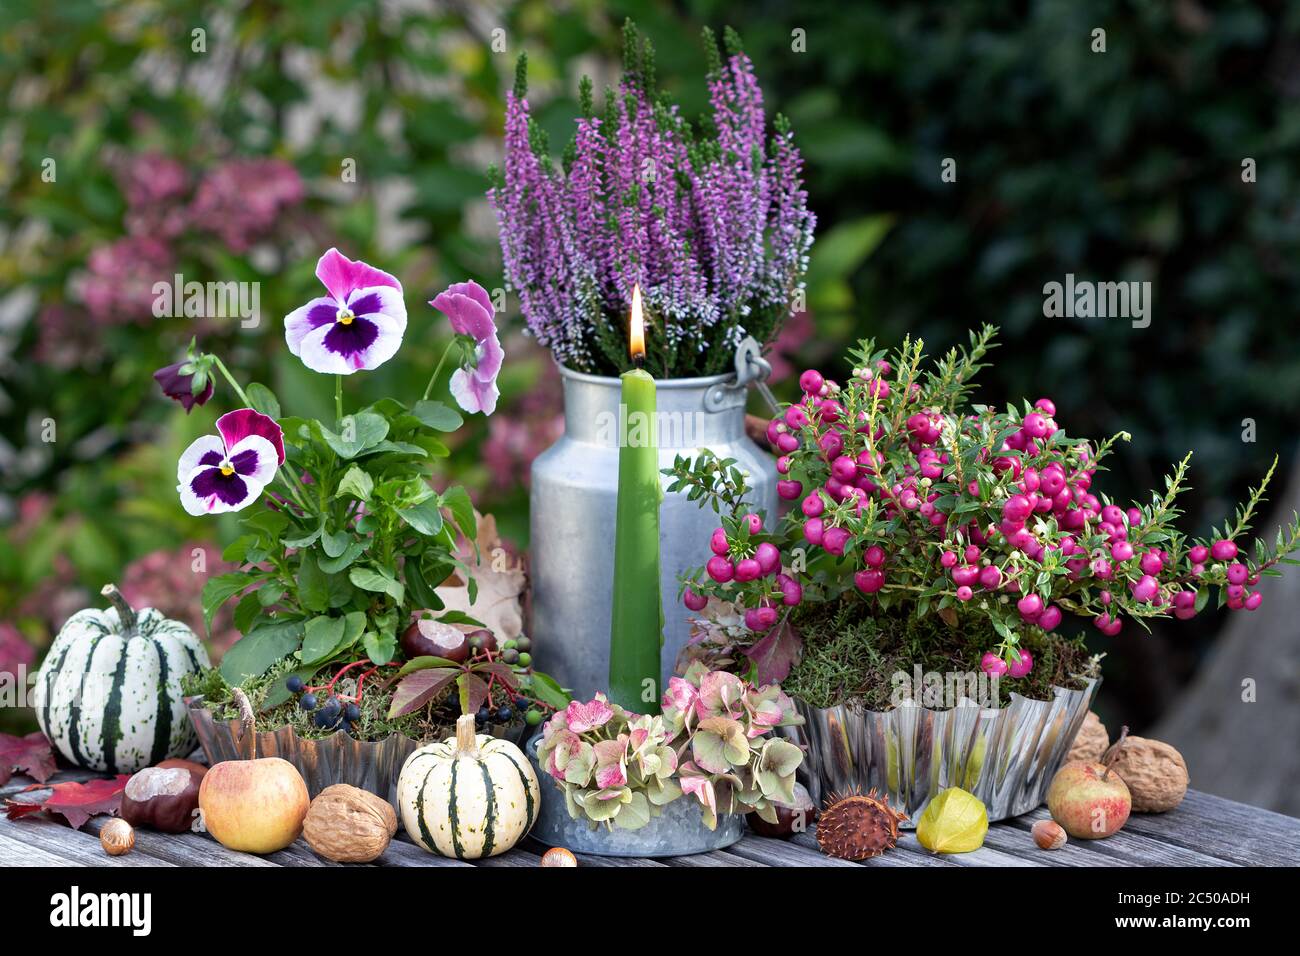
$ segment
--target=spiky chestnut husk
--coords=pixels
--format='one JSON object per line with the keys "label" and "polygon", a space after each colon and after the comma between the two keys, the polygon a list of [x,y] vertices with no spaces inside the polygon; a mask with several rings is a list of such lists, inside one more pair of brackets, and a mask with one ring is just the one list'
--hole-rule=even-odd
{"label": "spiky chestnut husk", "polygon": [[857,790],[844,794],[832,794],[827,800],[817,825],[817,838],[821,850],[830,856],[852,861],[859,861],[878,856],[896,845],[899,831],[898,826],[907,816],[889,805],[888,798],[879,798],[875,789],[864,794]]}

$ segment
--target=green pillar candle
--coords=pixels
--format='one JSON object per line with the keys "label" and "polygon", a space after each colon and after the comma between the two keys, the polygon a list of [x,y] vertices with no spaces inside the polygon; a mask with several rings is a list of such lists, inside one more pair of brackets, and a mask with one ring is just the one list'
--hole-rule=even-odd
{"label": "green pillar candle", "polygon": [[639,288],[633,294],[631,343],[638,367],[621,376],[619,474],[616,516],[614,578],[610,649],[610,699],[633,712],[659,714],[663,620],[660,583],[659,510],[663,495],[659,475],[656,423],[656,385],[652,376],[638,366],[644,352]]}

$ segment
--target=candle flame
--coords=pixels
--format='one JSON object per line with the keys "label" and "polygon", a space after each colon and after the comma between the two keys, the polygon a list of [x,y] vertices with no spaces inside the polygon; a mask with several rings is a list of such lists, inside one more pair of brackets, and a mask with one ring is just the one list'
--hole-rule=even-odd
{"label": "candle flame", "polygon": [[640,365],[646,354],[645,343],[644,324],[641,295],[639,285],[634,285],[632,296],[630,319],[629,348],[631,357],[636,364]]}

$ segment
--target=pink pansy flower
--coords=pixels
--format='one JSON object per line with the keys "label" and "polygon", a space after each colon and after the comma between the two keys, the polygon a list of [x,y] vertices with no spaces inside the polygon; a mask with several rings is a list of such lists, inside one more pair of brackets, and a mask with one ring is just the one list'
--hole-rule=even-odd
{"label": "pink pansy flower", "polygon": [[584,733],[607,723],[613,716],[613,709],[608,705],[606,696],[601,693],[597,693],[592,701],[585,704],[574,701],[569,702],[566,712],[566,722],[569,729],[578,734]]}
{"label": "pink pansy flower", "polygon": [[492,303],[487,291],[473,281],[452,284],[429,303],[447,315],[454,331],[472,338],[475,343],[475,361],[455,371],[450,379],[450,391],[462,409],[471,413],[480,412],[490,416],[495,409],[499,395],[496,379],[503,363],[504,353],[497,334]]}
{"label": "pink pansy flower", "polygon": [[282,431],[274,420],[251,409],[241,409],[222,416],[216,423],[220,436],[203,436],[191,444],[178,461],[178,490],[183,507],[191,515],[213,514],[240,510],[255,501],[285,459]]}
{"label": "pink pansy flower", "polygon": [[662,699],[663,708],[673,707],[683,712],[688,710],[698,697],[698,692],[695,686],[688,681],[678,677],[670,677],[667,690]]}
{"label": "pink pansy flower", "polygon": [[317,262],[316,274],[330,294],[314,299],[285,317],[285,337],[291,352],[313,371],[329,374],[345,374],[376,368],[393,356],[401,345],[407,323],[401,285],[395,277],[360,261],[352,261],[331,247]]}

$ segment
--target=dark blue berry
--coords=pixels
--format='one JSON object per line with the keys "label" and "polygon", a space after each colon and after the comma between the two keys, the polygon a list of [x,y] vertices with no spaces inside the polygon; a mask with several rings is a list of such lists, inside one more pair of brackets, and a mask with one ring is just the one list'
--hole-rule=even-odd
{"label": "dark blue berry", "polygon": [[522,711],[528,708],[530,702],[525,697],[516,697],[514,703],[516,708]]}
{"label": "dark blue berry", "polygon": [[503,706],[496,712],[497,720],[502,723],[507,723],[513,718],[513,712],[509,706]]}
{"label": "dark blue berry", "polygon": [[485,705],[480,708],[476,714],[476,723],[485,724],[489,722],[491,718],[491,713],[488,707]]}
{"label": "dark blue berry", "polygon": [[317,699],[315,694],[307,693],[300,700],[300,706],[302,710],[309,711],[314,710],[317,705]]}
{"label": "dark blue berry", "polygon": [[292,693],[300,693],[304,688],[304,683],[301,677],[297,675],[292,675],[286,679],[286,688]]}
{"label": "dark blue berry", "polygon": [[345,709],[344,714],[345,721],[354,722],[359,721],[361,714],[359,707],[354,703],[349,703]]}

